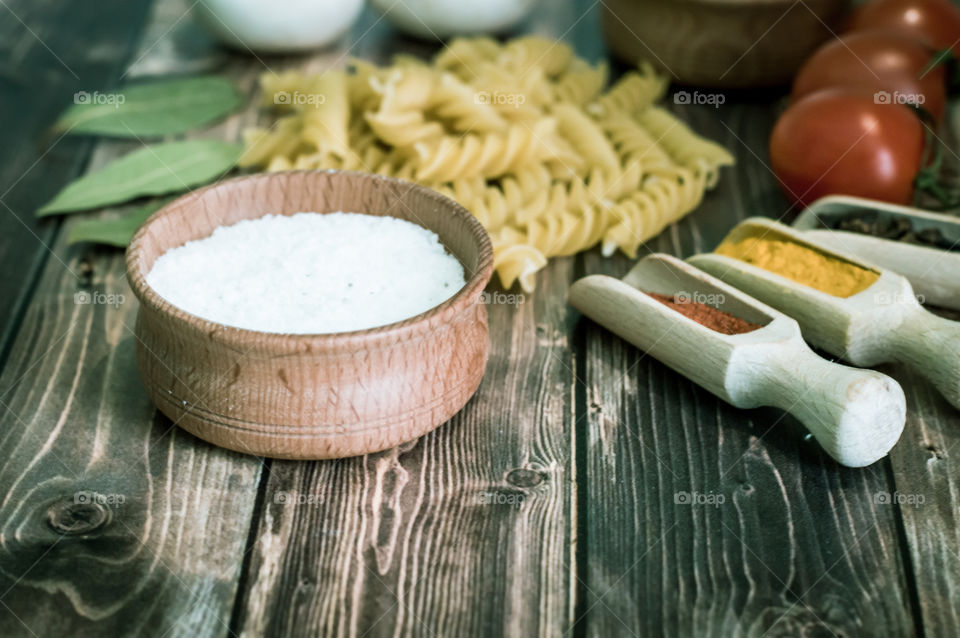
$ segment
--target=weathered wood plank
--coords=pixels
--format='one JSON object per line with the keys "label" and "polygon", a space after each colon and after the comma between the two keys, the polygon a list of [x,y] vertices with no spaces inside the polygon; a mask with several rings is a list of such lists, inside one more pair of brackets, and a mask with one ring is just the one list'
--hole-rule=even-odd
{"label": "weathered wood plank", "polygon": [[[494,303],[489,306],[492,350],[484,382],[475,397],[459,415],[433,433],[398,449],[354,459],[320,463],[273,462],[270,470],[265,502],[248,575],[250,588],[240,604],[236,629],[242,636],[271,635],[415,636],[424,635],[558,635],[569,628],[572,617],[574,481],[572,464],[573,360],[567,339],[569,310],[563,300],[572,275],[573,260],[560,260],[539,280],[537,293],[518,304]],[[381,60],[400,50],[429,55],[436,47],[399,38],[379,23],[350,53]],[[368,14],[354,31],[364,33],[374,19]],[[517,301],[508,296],[493,301]]]}
{"label": "weathered wood plank", "polygon": [[[0,636],[87,635],[226,636],[240,575],[261,470],[259,460],[210,446],[177,429],[169,420],[157,414],[141,386],[134,362],[134,326],[137,304],[127,284],[121,252],[66,246],[62,237],[51,246],[54,254],[45,264],[0,381],[0,455],[9,460],[0,469]],[[101,142],[92,158],[92,170],[136,146],[139,142]],[[236,137],[243,118],[238,115],[207,135]],[[67,231],[76,218],[63,223]]]}
{"label": "weathered wood plank", "polygon": [[[896,510],[875,503],[875,494],[891,489],[886,460],[863,470],[843,469],[818,450],[815,441],[805,441],[802,425],[777,410],[737,411],[586,319],[576,327],[585,350],[579,375],[585,379],[589,413],[579,451],[586,455],[579,473],[588,475],[580,517],[585,517],[583,604],[578,607],[579,624],[586,635],[798,635],[806,632],[829,635],[909,635],[916,628],[907,591],[910,577],[900,549]],[[691,216],[650,243],[650,249],[681,255],[712,249],[735,222],[750,215],[782,216],[788,209],[764,163],[766,141],[774,115],[767,98],[755,104],[745,102],[720,108],[685,107],[677,109],[697,130],[737,151],[739,166],[725,174],[717,191]],[[593,254],[586,255],[586,271],[622,276],[631,265],[626,259],[603,260]]]}
{"label": "weathered wood plank", "polygon": [[31,287],[46,260],[52,258],[46,247],[53,243],[57,222],[39,223],[32,212],[83,168],[92,145],[90,140],[52,136],[46,131],[78,89],[97,90],[114,84],[126,64],[140,34],[151,1],[110,0],[94,3],[72,3],[8,0],[0,5],[0,121],[0,179],[0,270],[5,274],[0,280],[0,365],[8,349],[13,332],[29,296]]}
{"label": "weathered wood plank", "polygon": [[[54,247],[60,260],[89,277],[80,284],[54,260],[47,264],[0,382],[0,455],[7,459],[0,473],[0,635],[161,635],[216,636],[224,634],[233,600],[256,490],[260,462],[209,446],[182,432],[157,415],[141,387],[134,360],[135,301],[126,284],[122,259],[116,254],[66,250],[60,242]],[[106,504],[86,504],[86,492],[102,494]],[[65,533],[73,519],[90,531]]]}
{"label": "weathered wood plank", "polygon": [[558,262],[540,282],[537,295],[518,306],[490,305],[491,330],[496,332],[486,376],[477,395],[459,415],[432,434],[399,449],[355,459],[316,463],[274,462],[271,467],[264,510],[250,568],[250,590],[242,602],[241,635],[557,635],[568,627],[572,606],[569,580],[572,568],[570,524],[573,513],[570,438],[573,419],[571,358],[566,338],[569,310],[554,301],[567,287],[572,265]]}
{"label": "weathered wood plank", "polygon": [[[589,322],[579,322],[562,300],[575,272],[625,273],[629,262],[595,255],[557,261],[543,273],[537,292],[520,305],[491,304],[492,354],[483,386],[465,411],[433,434],[395,450],[356,459],[318,463],[274,462],[261,479],[258,461],[208,447],[152,413],[132,366],[134,303],[117,255],[56,245],[54,251],[79,280],[48,259],[0,383],[0,453],[10,459],[0,473],[0,635],[191,635],[554,635],[570,631],[585,635],[743,635],[948,633],[956,625],[957,517],[950,455],[956,418],[926,387],[906,383],[912,418],[892,459],[861,471],[840,468],[803,439],[800,424],[772,410],[735,411]],[[737,149],[741,164],[695,214],[650,243],[650,248],[684,255],[711,248],[736,220],[757,213],[779,218],[787,208],[762,160],[773,113],[771,95],[738,96],[722,108],[676,107],[694,128]],[[321,68],[343,61],[344,45],[308,59],[226,58],[202,45],[180,58],[194,28],[188,20],[156,46],[142,45],[133,73],[167,72],[172,64],[221,65],[248,92],[262,66]],[[591,60],[603,55],[594,12],[579,20],[586,3],[553,5],[534,20],[533,31],[567,37]],[[366,13],[349,54],[382,59],[389,52],[435,48],[399,37]],[[57,535],[48,522],[51,510],[61,526],[75,519],[88,524],[106,510],[111,521],[85,534]],[[75,508],[74,494],[85,489],[125,499],[106,508]],[[127,295],[120,306],[73,304],[76,291]],[[205,135],[235,139],[240,127],[256,117],[252,109]],[[885,506],[882,494],[924,495],[921,508]],[[258,480],[266,481],[250,547],[245,546]],[[159,36],[181,5],[167,2],[152,29]],[[722,504],[683,504],[684,494],[725,497]],[[96,155],[95,166],[129,146],[112,143]],[[8,245],[0,260],[16,259]]]}
{"label": "weathered wood plank", "polygon": [[903,383],[908,403],[908,420],[903,438],[891,454],[894,489],[877,493],[876,497],[881,506],[900,512],[903,522],[903,530],[915,581],[911,593],[916,596],[924,630],[929,636],[947,636],[955,634],[960,622],[960,549],[960,487],[956,478],[960,475],[957,458],[960,453],[960,415],[927,383],[910,375],[903,368],[891,368],[887,372]]}
{"label": "weathered wood plank", "polygon": [[[907,547],[912,578],[910,593],[914,596],[921,626],[926,634],[932,636],[947,636],[955,634],[960,623],[960,550],[960,490],[958,460],[960,456],[960,414],[928,383],[899,366],[889,366],[886,372],[901,382],[907,397],[908,411],[904,435],[890,456],[895,492],[878,492],[875,500],[899,514],[905,543]],[[957,140],[960,136],[960,107],[954,102],[949,111],[948,125],[941,135],[945,160],[945,175],[956,191],[959,163]],[[960,312],[940,311],[947,319],[960,320]]]}

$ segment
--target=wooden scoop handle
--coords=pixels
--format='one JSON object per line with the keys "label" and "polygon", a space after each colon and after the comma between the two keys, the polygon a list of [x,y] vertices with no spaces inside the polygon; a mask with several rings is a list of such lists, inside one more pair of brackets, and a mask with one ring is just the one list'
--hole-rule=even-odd
{"label": "wooden scoop handle", "polygon": [[904,318],[900,328],[891,331],[891,346],[893,350],[893,356],[896,361],[908,364],[932,383],[954,407],[960,409],[960,322],[951,321],[935,315],[916,305]]}
{"label": "wooden scoop handle", "polygon": [[[880,373],[843,366],[818,357],[805,345],[795,324],[785,316],[777,321],[791,321],[792,329],[786,333],[769,326],[735,341],[705,328],[689,326],[687,320],[622,281],[602,275],[593,275],[575,282],[569,293],[570,302],[586,315],[722,399],[741,409],[773,405],[790,412],[810,430],[827,452],[841,464],[858,467],[870,464],[886,455],[899,438],[905,423],[905,398],[897,382]],[[761,331],[769,341],[759,338]]]}
{"label": "wooden scoop handle", "polygon": [[778,407],[792,414],[812,433],[827,453],[841,464],[852,467],[866,466],[885,456],[899,439],[905,424],[906,404],[903,390],[893,379],[878,372],[850,367],[831,362],[817,355],[799,337],[770,348],[745,350],[740,354],[747,359],[732,369],[752,372],[743,403]]}

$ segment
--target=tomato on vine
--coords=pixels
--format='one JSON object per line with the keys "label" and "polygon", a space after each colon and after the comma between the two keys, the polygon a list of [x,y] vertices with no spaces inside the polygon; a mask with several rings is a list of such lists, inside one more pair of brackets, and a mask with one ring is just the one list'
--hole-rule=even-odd
{"label": "tomato on vine", "polygon": [[914,181],[922,167],[925,137],[923,123],[910,107],[894,103],[878,103],[873,94],[855,89],[832,88],[816,92],[802,98],[788,108],[776,123],[770,140],[770,156],[773,170],[790,199],[805,206],[824,195],[849,194],[902,204],[910,203],[914,189]]}
{"label": "tomato on vine", "polygon": [[895,31],[909,35],[929,44],[936,49],[952,49],[955,55],[960,55],[960,8],[950,0],[872,0],[856,10],[850,22],[850,29],[854,31],[880,29]]}
{"label": "tomato on vine", "polygon": [[816,51],[801,68],[794,81],[792,97],[797,99],[824,88],[841,87],[860,89],[875,94],[878,100],[906,104],[914,104],[925,109],[938,121],[943,117],[946,100],[945,72],[942,64],[927,69],[934,57],[934,51],[911,37],[900,33],[879,31],[865,31],[851,33],[829,42]]}

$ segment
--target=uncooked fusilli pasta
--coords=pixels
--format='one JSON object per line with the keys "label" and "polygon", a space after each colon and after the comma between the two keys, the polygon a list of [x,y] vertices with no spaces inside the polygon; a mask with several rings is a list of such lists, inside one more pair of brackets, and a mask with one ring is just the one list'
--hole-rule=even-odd
{"label": "uncooked fusilli pasta", "polygon": [[622,77],[604,94],[608,68],[578,59],[566,44],[530,35],[504,43],[487,38],[455,39],[430,62],[400,55],[389,67],[354,60],[351,70],[309,75],[291,71],[263,76],[264,103],[277,113],[270,127],[245,130],[246,151],[240,163],[269,170],[332,168],[369,171],[414,181],[436,189],[467,207],[490,232],[494,247],[494,265],[503,285],[533,290],[536,274],[551,257],[570,255],[599,244],[606,256],[619,249],[633,258],[641,244],[695,208],[716,181],[720,167],[734,163],[729,151],[699,136],[668,111],[654,105],[666,91],[667,81],[646,64]]}

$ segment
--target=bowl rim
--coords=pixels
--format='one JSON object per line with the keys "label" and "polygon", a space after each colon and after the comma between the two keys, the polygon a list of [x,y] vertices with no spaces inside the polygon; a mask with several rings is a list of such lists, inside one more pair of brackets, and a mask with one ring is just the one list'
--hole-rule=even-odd
{"label": "bowl rim", "polygon": [[[384,344],[416,338],[452,319],[469,305],[480,302],[479,295],[493,274],[493,249],[489,234],[476,217],[456,201],[425,186],[404,180],[367,172],[330,169],[320,169],[247,174],[214,183],[187,193],[169,202],[153,213],[138,229],[127,248],[125,256],[128,282],[141,304],[138,314],[145,309],[173,320],[177,326],[195,334],[201,333],[215,342],[244,351],[300,353],[349,350],[361,345]],[[245,181],[268,181],[293,174],[328,174],[354,176],[370,182],[375,188],[396,187],[418,191],[463,220],[471,236],[478,245],[478,265],[459,290],[443,302],[423,312],[403,320],[362,330],[328,333],[274,333],[235,327],[205,319],[175,306],[147,284],[143,253],[143,241],[160,218],[208,192],[231,187]],[[266,211],[262,216],[281,213]]]}

